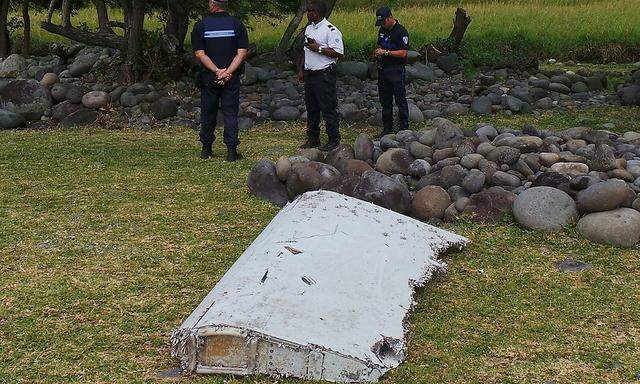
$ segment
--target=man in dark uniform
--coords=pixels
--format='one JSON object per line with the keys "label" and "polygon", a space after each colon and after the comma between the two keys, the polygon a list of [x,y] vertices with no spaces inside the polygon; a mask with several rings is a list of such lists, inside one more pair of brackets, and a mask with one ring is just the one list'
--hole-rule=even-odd
{"label": "man in dark uniform", "polygon": [[238,131],[239,98],[240,88],[240,77],[244,69],[244,61],[246,57],[248,48],[248,38],[247,29],[240,20],[229,15],[226,10],[229,0],[209,0],[211,13],[195,25],[191,37],[193,49],[203,68],[200,74],[202,127],[200,133],[200,140],[202,144],[201,158],[206,159],[212,156],[212,145],[215,139],[214,131],[216,126],[218,109],[221,107],[224,118],[224,142],[227,147],[226,161],[233,162],[243,157],[236,151],[239,144]]}
{"label": "man in dark uniform", "polygon": [[[305,30],[305,42],[304,53],[299,68],[298,76],[300,81],[305,83],[305,101],[307,112],[307,140],[300,148],[314,148],[318,146],[320,150],[328,151],[340,145],[339,118],[337,107],[336,74],[335,69],[337,60],[344,56],[344,46],[341,32],[326,19],[327,7],[323,1],[313,1],[308,5],[307,12],[309,23]],[[325,121],[328,141],[325,145],[320,146],[320,128],[321,114]]]}
{"label": "man in dark uniform", "polygon": [[378,137],[395,132],[393,125],[393,99],[399,109],[400,130],[408,129],[409,118],[408,105],[406,98],[405,77],[405,66],[409,48],[409,36],[407,31],[393,16],[390,9],[386,6],[378,9],[376,13],[376,26],[380,27],[378,38],[378,48],[374,51],[374,55],[378,60],[379,77],[378,82],[379,98],[382,106],[383,130]]}

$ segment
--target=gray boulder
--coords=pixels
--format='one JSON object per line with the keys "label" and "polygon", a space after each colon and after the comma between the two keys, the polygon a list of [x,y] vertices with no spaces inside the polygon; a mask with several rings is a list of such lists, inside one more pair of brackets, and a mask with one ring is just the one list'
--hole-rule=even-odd
{"label": "gray boulder", "polygon": [[87,126],[92,124],[96,121],[98,117],[98,113],[92,109],[88,109],[84,107],[79,105],[79,109],[76,111],[70,114],[60,121],[60,125],[64,127],[78,127]]}
{"label": "gray boulder", "polygon": [[559,231],[569,224],[574,222],[578,218],[578,213],[575,201],[566,193],[558,189],[550,187],[535,187],[526,190],[519,195],[516,199],[513,206],[513,213],[515,218],[520,224],[526,228],[549,232],[554,232]]}
{"label": "gray boulder", "polygon": [[433,118],[433,122],[436,127],[435,138],[435,148],[440,149],[444,148],[451,147],[457,142],[462,140],[464,138],[464,134],[462,130],[455,124],[449,120],[441,117]]}
{"label": "gray boulder", "polygon": [[404,213],[408,211],[411,205],[411,195],[405,184],[396,181],[390,177],[376,171],[367,171],[362,176],[360,181],[354,190],[354,196],[362,200],[370,202],[383,207],[400,213]]}
{"label": "gray boulder", "polygon": [[26,119],[20,115],[15,113],[11,111],[5,110],[0,108],[0,130],[13,129],[24,126],[26,122]]}
{"label": "gray boulder", "polygon": [[461,185],[466,191],[472,194],[479,192],[483,189],[485,184],[486,178],[485,174],[481,171],[476,169],[472,169],[463,179]]}
{"label": "gray boulder", "polygon": [[482,115],[492,115],[492,102],[490,98],[486,96],[479,96],[474,99],[470,106],[471,111],[477,114]]}
{"label": "gray boulder", "polygon": [[48,89],[35,80],[13,80],[0,89],[0,104],[3,104],[5,109],[21,115],[28,120],[39,120],[44,114],[47,109],[52,106],[52,100]]}
{"label": "gray boulder", "polygon": [[354,145],[354,157],[359,160],[366,161],[371,161],[373,157],[374,147],[373,141],[371,139],[366,133],[360,133],[356,139]]}
{"label": "gray boulder", "polygon": [[415,104],[411,103],[408,104],[409,110],[409,121],[411,122],[420,123],[424,121],[424,116],[422,112]]}
{"label": "gray boulder", "polygon": [[272,115],[273,120],[278,121],[292,121],[298,119],[300,115],[298,108],[291,106],[282,106],[273,112]]}
{"label": "gray boulder", "polygon": [[68,88],[65,84],[57,83],[52,86],[50,90],[51,96],[53,100],[53,101],[58,103],[66,100],[66,96]]}
{"label": "gray boulder", "polygon": [[627,106],[640,105],[640,85],[630,85],[632,86],[623,87],[618,90],[617,94],[620,99],[622,105]]}
{"label": "gray boulder", "polygon": [[579,232],[586,238],[591,241],[598,243],[609,244],[621,247],[632,247],[640,241],[640,212],[629,208],[621,208],[612,211],[593,213],[587,215],[580,220],[577,227]]}
{"label": "gray boulder", "polygon": [[593,185],[578,193],[577,199],[578,207],[581,212],[597,212],[613,210],[631,202],[635,196],[634,192],[623,180],[611,179]]}
{"label": "gray boulder", "polygon": [[4,60],[0,64],[0,78],[16,78],[25,70],[27,66],[27,62],[25,58],[18,54],[13,54],[9,56]]}
{"label": "gray boulder", "polygon": [[110,101],[109,95],[105,92],[101,91],[91,91],[84,95],[82,99],[82,105],[88,108],[93,109],[97,109],[105,107]]}
{"label": "gray boulder", "polygon": [[354,61],[346,61],[342,62],[338,62],[336,69],[338,76],[353,76],[358,78],[362,80],[366,79],[368,75],[368,66],[366,63]]}
{"label": "gray boulder", "polygon": [[552,91],[564,94],[568,94],[571,93],[571,89],[566,85],[561,83],[553,83],[549,84],[549,90]]}
{"label": "gray boulder", "polygon": [[287,190],[285,184],[280,181],[277,176],[275,164],[265,157],[249,172],[247,183],[250,191],[257,197],[270,202],[279,206],[285,206],[288,200]]}
{"label": "gray boulder", "polygon": [[426,81],[430,81],[430,82],[435,80],[435,75],[434,71],[430,67],[425,65],[421,63],[417,63],[406,67],[406,71],[407,79],[411,81],[412,80],[417,79]]}
{"label": "gray boulder", "polygon": [[448,74],[450,74],[458,70],[459,60],[458,55],[454,53],[450,53],[445,55],[441,56],[436,59],[436,63],[438,67]]}
{"label": "gray boulder", "polygon": [[123,93],[122,93],[120,97],[120,105],[124,107],[133,107],[139,104],[139,96],[134,93],[127,91]]}
{"label": "gray boulder", "polygon": [[151,112],[156,120],[163,120],[172,117],[176,116],[178,109],[178,103],[174,98],[164,97],[157,100],[151,104]]}
{"label": "gray boulder", "polygon": [[422,159],[431,158],[434,153],[430,146],[425,145],[418,141],[412,141],[409,145],[409,150],[412,156],[417,159]]}

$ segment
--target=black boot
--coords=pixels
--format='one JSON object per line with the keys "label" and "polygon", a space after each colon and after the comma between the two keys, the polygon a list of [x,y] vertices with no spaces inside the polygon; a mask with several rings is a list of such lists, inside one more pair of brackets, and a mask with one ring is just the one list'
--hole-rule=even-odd
{"label": "black boot", "polygon": [[243,159],[243,156],[239,153],[238,153],[236,148],[228,148],[227,153],[225,160],[225,161],[230,162],[235,162],[235,161]]}
{"label": "black boot", "polygon": [[209,159],[212,155],[212,146],[210,145],[204,145],[203,143],[202,150],[200,156],[201,159]]}
{"label": "black boot", "polygon": [[299,147],[300,149],[315,148],[319,147],[321,143],[320,142],[319,138],[308,138],[306,142],[304,143]]}
{"label": "black boot", "polygon": [[319,147],[319,150],[326,152],[330,151],[334,149],[340,145],[340,140],[338,139],[330,139],[327,143]]}

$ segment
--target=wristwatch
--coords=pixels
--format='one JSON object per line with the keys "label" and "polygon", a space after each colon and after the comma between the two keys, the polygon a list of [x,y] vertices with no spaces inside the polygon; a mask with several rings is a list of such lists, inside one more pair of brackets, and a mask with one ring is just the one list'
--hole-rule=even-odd
{"label": "wristwatch", "polygon": [[384,56],[389,56],[389,52],[390,51],[386,50],[385,49]]}
{"label": "wristwatch", "polygon": [[321,54],[322,54],[322,47],[319,47],[318,49],[318,53]]}

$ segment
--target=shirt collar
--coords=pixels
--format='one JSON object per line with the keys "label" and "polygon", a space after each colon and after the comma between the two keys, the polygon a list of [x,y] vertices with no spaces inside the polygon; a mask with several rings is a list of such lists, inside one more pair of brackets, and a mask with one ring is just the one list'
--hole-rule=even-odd
{"label": "shirt collar", "polygon": [[218,12],[210,12],[210,16],[225,16],[229,14],[225,11],[220,11]]}
{"label": "shirt collar", "polygon": [[322,26],[328,23],[328,20],[325,18],[324,17],[321,21],[315,24],[312,23],[313,27],[316,29],[317,29]]}

